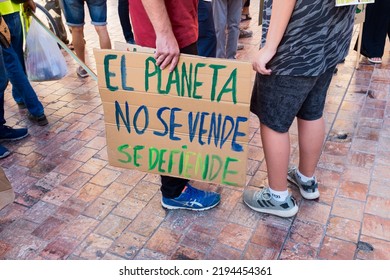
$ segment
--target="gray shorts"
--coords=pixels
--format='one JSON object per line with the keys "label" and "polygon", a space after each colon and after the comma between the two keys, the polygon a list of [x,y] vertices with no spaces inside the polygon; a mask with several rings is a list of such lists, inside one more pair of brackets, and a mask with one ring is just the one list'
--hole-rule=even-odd
{"label": "gray shorts", "polygon": [[335,67],[332,67],[322,74],[316,77],[294,76],[271,75],[267,76],[257,73],[253,89],[250,107],[250,110],[259,117],[260,122],[275,131],[282,133],[287,132],[293,122],[295,117],[305,120],[316,120],[322,117],[325,103],[326,96],[330,83],[332,79]]}

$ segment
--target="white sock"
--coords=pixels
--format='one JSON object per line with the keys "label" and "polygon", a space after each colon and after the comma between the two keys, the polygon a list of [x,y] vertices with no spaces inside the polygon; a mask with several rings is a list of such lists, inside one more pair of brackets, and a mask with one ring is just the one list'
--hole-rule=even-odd
{"label": "white sock", "polygon": [[270,188],[269,188],[271,196],[277,201],[281,201],[279,202],[285,201],[289,193],[288,190],[282,191],[276,191]]}
{"label": "white sock", "polygon": [[312,180],[316,181],[316,180],[315,176],[309,177],[307,177],[304,175],[297,169],[297,174],[302,182],[305,183],[309,182],[307,181],[312,181]]}

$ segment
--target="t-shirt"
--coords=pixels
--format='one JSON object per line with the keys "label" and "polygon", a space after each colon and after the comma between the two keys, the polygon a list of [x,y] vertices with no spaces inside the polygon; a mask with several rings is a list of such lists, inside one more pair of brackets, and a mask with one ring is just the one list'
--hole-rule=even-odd
{"label": "t-shirt", "polygon": [[[279,75],[302,76],[317,76],[322,74],[328,69],[335,66],[343,60],[348,53],[351,39],[355,12],[355,6],[335,7],[335,0],[297,0],[293,13],[283,38],[280,43],[275,56],[266,66],[271,69],[273,74]],[[263,30],[262,45],[264,45],[270,21],[272,6],[272,0],[264,0],[263,23]]]}
{"label": "t-shirt", "polygon": [[[196,42],[198,38],[198,20],[197,16],[198,0],[165,0],[167,10],[171,23],[173,31],[180,48],[186,47]],[[153,27],[143,6],[141,0],[129,0],[129,7],[133,30],[136,43],[141,46],[155,48],[156,36]]]}

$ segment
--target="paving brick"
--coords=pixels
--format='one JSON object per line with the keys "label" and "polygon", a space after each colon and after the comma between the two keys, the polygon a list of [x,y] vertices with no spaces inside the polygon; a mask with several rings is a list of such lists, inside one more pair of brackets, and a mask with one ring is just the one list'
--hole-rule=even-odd
{"label": "paving brick", "polygon": [[220,234],[217,239],[219,243],[235,248],[241,251],[243,251],[247,242],[252,234],[252,229],[239,225],[230,223],[225,226],[222,230]]}
{"label": "paving brick", "polygon": [[323,246],[322,247],[319,254],[319,258],[327,260],[350,260],[354,259],[354,255],[356,250],[356,244],[349,242],[337,239],[330,237],[325,237]]}
{"label": "paving brick", "polygon": [[82,213],[86,216],[99,220],[103,220],[112,210],[117,204],[116,202],[101,198],[97,198],[92,204],[88,206],[88,208]]}
{"label": "paving brick", "polygon": [[102,259],[107,251],[113,243],[111,239],[91,233],[84,241],[75,249],[74,253],[79,255],[81,258],[88,259]]}
{"label": "paving brick", "polygon": [[226,245],[225,244],[217,243],[216,245],[215,243],[213,250],[212,250],[205,256],[205,260],[238,260],[242,259],[242,256],[243,252],[241,251]]}
{"label": "paving brick", "polygon": [[204,253],[182,246],[180,246],[173,254],[171,258],[173,260],[199,260],[204,259]]}
{"label": "paving brick", "polygon": [[314,222],[324,225],[326,224],[330,214],[331,209],[329,205],[322,204],[314,201],[303,200],[301,204],[299,206],[299,210],[297,216],[299,219],[303,221]]}
{"label": "paving brick", "polygon": [[114,239],[118,238],[122,234],[129,224],[130,224],[131,220],[117,216],[110,214],[102,221],[96,229],[95,232],[101,235],[105,236],[109,238]]}
{"label": "paving brick", "polygon": [[386,240],[390,240],[390,220],[377,216],[376,216],[369,214],[365,214],[363,218],[362,234],[363,234],[367,236],[381,239]]}
{"label": "paving brick", "polygon": [[144,237],[131,232],[125,232],[115,241],[109,249],[109,253],[112,253],[117,255],[126,259],[133,259],[137,254],[140,250],[142,247],[143,249],[147,240],[145,237]]}
{"label": "paving brick", "polygon": [[366,200],[368,190],[368,186],[365,184],[355,182],[345,181],[343,182],[342,182],[338,191],[338,195],[344,197],[357,200],[364,201]]}
{"label": "paving brick", "polygon": [[291,241],[287,241],[278,259],[285,260],[311,260],[318,259],[318,249],[307,245],[302,243],[296,243]]}
{"label": "paving brick", "polygon": [[244,260],[276,260],[278,256],[278,255],[277,251],[272,249],[260,246],[256,244],[250,243],[249,243],[247,247],[246,251],[243,257]]}
{"label": "paving brick", "polygon": [[336,197],[334,203],[334,205],[332,211],[332,215],[334,215],[345,218],[354,220],[359,221],[362,219],[364,208],[364,203],[360,201],[354,200],[349,199],[341,197]]}
{"label": "paving brick", "polygon": [[66,227],[66,223],[62,220],[58,219],[54,217],[48,217],[47,219],[40,224],[40,226],[35,229],[32,233],[32,235],[36,236],[42,239],[48,240],[52,240],[53,239]]}
{"label": "paving brick", "polygon": [[49,243],[41,252],[39,255],[45,259],[53,260],[57,260],[66,259],[71,253],[78,245],[79,243],[80,242],[74,239],[63,237],[61,237]]}
{"label": "paving brick", "polygon": [[328,236],[337,238],[343,240],[352,242],[356,243],[358,240],[360,233],[361,223],[358,221],[356,221],[339,217],[331,217],[327,228],[326,233]]}

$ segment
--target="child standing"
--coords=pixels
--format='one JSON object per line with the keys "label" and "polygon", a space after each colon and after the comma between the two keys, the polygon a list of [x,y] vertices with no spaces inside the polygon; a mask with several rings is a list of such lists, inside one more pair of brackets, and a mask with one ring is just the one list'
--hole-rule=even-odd
{"label": "child standing", "polygon": [[[259,117],[261,136],[267,166],[269,187],[265,187],[260,190],[254,190],[248,189],[244,191],[244,202],[255,211],[272,214],[283,217],[291,217],[297,213],[298,207],[295,201],[287,189],[287,179],[299,188],[301,195],[307,199],[315,199],[319,197],[318,185],[314,173],[317,164],[319,159],[325,135],[325,125],[323,117],[323,112],[326,96],[336,65],[345,58],[348,52],[352,34],[355,6],[335,7],[335,0],[265,0],[263,16],[263,36],[262,45],[253,63],[253,68],[257,73],[252,95],[251,106],[251,111]],[[295,117],[298,117],[299,159],[299,166],[288,170],[290,148],[289,135],[288,131]]]}

